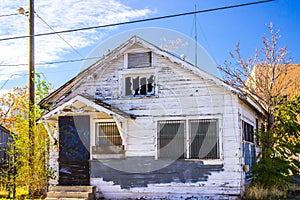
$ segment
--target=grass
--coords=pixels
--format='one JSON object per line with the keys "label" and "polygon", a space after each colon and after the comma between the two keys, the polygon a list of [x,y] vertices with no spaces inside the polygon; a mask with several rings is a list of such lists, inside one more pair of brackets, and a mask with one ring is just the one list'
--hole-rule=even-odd
{"label": "grass", "polygon": [[243,199],[246,200],[263,200],[282,199],[298,199],[300,200],[300,186],[294,185],[288,185],[284,188],[273,187],[268,189],[258,186],[251,186],[247,188],[244,194]]}

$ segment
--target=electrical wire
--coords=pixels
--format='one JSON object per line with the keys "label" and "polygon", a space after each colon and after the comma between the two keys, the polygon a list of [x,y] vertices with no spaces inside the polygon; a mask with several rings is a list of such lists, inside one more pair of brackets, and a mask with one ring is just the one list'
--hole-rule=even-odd
{"label": "electrical wire", "polygon": [[252,5],[265,3],[274,1],[276,0],[260,0],[262,1],[248,2],[250,3],[239,4],[228,6],[221,7],[209,9],[195,11],[182,13],[170,15],[161,16],[159,17],[149,18],[131,21],[115,23],[103,25],[93,26],[81,28],[65,30],[61,31],[42,33],[33,35],[19,36],[4,38],[0,39],[0,41],[2,41],[18,39],[26,38],[34,36],[38,37],[39,36],[44,36],[56,34],[65,33],[75,32],[79,31],[83,31],[92,29],[96,29],[109,27],[123,25],[138,23],[143,22],[158,20],[183,16],[191,15],[199,13],[202,13],[215,11],[240,7],[242,7]]}
{"label": "electrical wire", "polygon": [[11,14],[6,14],[0,15],[0,17],[5,17],[10,16],[19,15],[19,13],[15,13]]}
{"label": "electrical wire", "polygon": [[[68,42],[59,34],[57,32],[56,35],[64,41],[72,50],[82,58],[84,58],[84,56],[77,50]],[[56,32],[41,16],[35,12],[36,16],[44,23],[54,32]]]}
{"label": "electrical wire", "polygon": [[[88,60],[99,59],[103,57],[91,57],[89,58],[76,59],[66,60],[57,61],[49,62],[37,63],[34,65],[38,65],[40,66],[45,65],[56,64],[67,63],[78,62]],[[12,67],[15,66],[27,66],[28,64],[23,63],[21,64],[0,64],[0,66]]]}
{"label": "electrical wire", "polygon": [[[18,74],[11,74],[13,75],[9,75],[11,76],[4,82],[0,88],[0,90],[3,89],[3,88],[7,83],[13,76],[24,76],[26,75]],[[28,74],[27,73],[27,75],[28,75]]]}
{"label": "electrical wire", "polygon": [[[87,27],[83,28],[73,29],[61,31],[56,31],[44,20],[37,14],[36,14],[53,32],[37,34],[33,36],[43,36],[56,34],[68,44],[73,50],[77,51],[77,50],[73,48],[70,44],[59,35],[61,33],[66,33],[71,32],[82,31],[91,29],[95,29],[108,27],[115,26],[130,24],[142,22],[158,20],[162,19],[178,17],[188,15],[193,15],[199,13],[209,12],[227,9],[246,6],[264,3],[275,1],[276,0],[264,0],[260,1],[252,2],[242,4],[238,4],[234,5],[215,8],[211,9],[201,10],[190,12],[168,15],[157,17],[144,19],[125,22],[116,23],[103,25]],[[100,57],[90,57],[92,58],[87,58],[68,60],[50,62],[40,63],[36,63],[36,65],[42,65],[57,64],[62,63],[77,62],[86,60],[97,59],[102,58]],[[30,37],[30,35],[28,36],[20,36],[0,39],[0,41],[3,41],[17,39],[26,38]],[[5,86],[8,81],[14,76],[21,75],[19,74],[12,74],[4,83],[0,88],[1,89]],[[0,65],[1,66],[24,66],[29,64],[12,64],[10,65]],[[0,17],[15,15],[19,14],[17,12],[16,14],[0,15]],[[78,52],[80,56],[81,56],[79,52]]]}

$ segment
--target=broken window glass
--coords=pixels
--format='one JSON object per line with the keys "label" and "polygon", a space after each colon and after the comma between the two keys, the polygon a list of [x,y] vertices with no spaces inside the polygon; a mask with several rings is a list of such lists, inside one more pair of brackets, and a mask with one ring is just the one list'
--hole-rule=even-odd
{"label": "broken window glass", "polygon": [[154,76],[152,75],[148,76],[147,75],[143,76],[138,76],[126,77],[125,80],[125,96],[150,96],[154,95]]}

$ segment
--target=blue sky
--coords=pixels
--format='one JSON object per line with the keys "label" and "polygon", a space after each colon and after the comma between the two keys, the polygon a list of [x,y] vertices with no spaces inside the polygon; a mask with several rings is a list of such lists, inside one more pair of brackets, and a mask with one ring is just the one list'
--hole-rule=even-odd
{"label": "blue sky", "polygon": [[[229,59],[229,52],[234,50],[236,45],[240,40],[240,46],[243,57],[247,58],[252,56],[256,47],[261,47],[261,37],[268,32],[266,24],[273,22],[275,30],[280,29],[282,37],[279,45],[287,47],[295,63],[300,63],[300,0],[276,0],[268,3],[197,14],[196,22],[198,43],[202,46],[214,61],[215,65],[221,65],[224,61]],[[190,0],[186,1],[182,0],[129,0],[125,1],[113,0],[89,0],[85,1],[75,0],[55,0],[35,0],[35,12],[40,16],[55,30],[62,30],[142,19],[186,12],[194,11],[196,5],[197,10],[201,10],[251,2],[251,0]],[[194,15],[160,20],[86,31],[70,33],[59,35],[72,45],[73,49],[56,35],[40,37],[36,38],[36,62],[51,62],[83,58],[95,55],[101,55],[107,50],[107,46],[100,45],[114,40],[108,40],[116,35],[120,36],[129,37],[125,32],[134,34],[136,29],[153,31],[153,35],[156,39],[145,37],[160,46],[179,38],[194,38],[195,25]],[[27,66],[6,66],[17,64],[27,63],[27,39],[18,39],[20,40],[0,41],[0,88],[3,87],[0,93],[17,86],[23,86],[27,84]],[[73,62],[73,63],[37,65],[36,70],[43,73],[50,82],[57,88],[80,72],[87,62]],[[15,15],[17,16],[0,17],[0,39],[3,38],[27,34],[27,20],[26,16]],[[0,15],[15,13],[17,8],[21,6],[27,9],[27,0],[1,0],[0,9]],[[41,20],[36,17],[36,33],[52,32]],[[175,50],[179,54],[183,53],[189,55],[193,50],[191,39],[185,48]],[[167,30],[177,34],[167,34],[163,35],[154,33],[156,31]],[[193,60],[192,56],[187,59]]]}

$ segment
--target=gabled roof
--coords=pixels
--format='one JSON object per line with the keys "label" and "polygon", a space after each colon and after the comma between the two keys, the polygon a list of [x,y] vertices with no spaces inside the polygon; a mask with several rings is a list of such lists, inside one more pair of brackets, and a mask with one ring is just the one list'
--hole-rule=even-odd
{"label": "gabled roof", "polygon": [[80,82],[88,80],[89,75],[96,70],[100,66],[104,66],[109,64],[113,60],[119,58],[123,54],[131,47],[136,44],[148,49],[156,54],[160,55],[173,62],[179,65],[185,69],[204,79],[209,81],[220,87],[241,97],[245,100],[245,97],[243,92],[227,84],[220,79],[212,75],[193,65],[187,61],[180,58],[171,53],[156,46],[152,44],[137,36],[133,36],[128,40],[124,43],[112,51],[96,62],[92,65],[81,72],[75,77],[56,90],[40,102],[40,106],[44,107],[55,102],[59,102],[61,100],[65,98],[71,93],[75,86],[79,84]]}
{"label": "gabled roof", "polygon": [[73,107],[74,109],[74,104],[80,102],[86,106],[94,109],[98,111],[106,113],[108,115],[112,116],[117,115],[118,117],[125,118],[130,118],[134,119],[134,116],[120,110],[119,109],[105,103],[100,100],[85,95],[77,95],[77,96],[59,106],[54,109],[43,115],[40,120],[46,120],[50,118],[55,115],[63,113],[66,110],[72,110]]}

